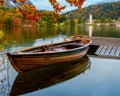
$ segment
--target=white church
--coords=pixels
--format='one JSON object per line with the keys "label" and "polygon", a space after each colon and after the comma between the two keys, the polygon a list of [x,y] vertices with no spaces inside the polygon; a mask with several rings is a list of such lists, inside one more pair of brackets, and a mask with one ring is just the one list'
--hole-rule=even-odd
{"label": "white church", "polygon": [[92,13],[90,13],[88,21],[88,24],[93,24],[93,22]]}

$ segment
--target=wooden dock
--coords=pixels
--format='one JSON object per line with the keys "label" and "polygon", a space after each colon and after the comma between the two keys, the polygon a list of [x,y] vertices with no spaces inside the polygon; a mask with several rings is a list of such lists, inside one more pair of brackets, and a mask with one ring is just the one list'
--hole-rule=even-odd
{"label": "wooden dock", "polygon": [[100,37],[92,37],[92,42],[91,46],[94,46],[92,45],[97,46],[98,46],[98,48],[94,54],[96,54],[94,55],[100,57],[109,58],[120,59],[120,38],[114,38]]}
{"label": "wooden dock", "polygon": [[92,37],[92,44],[90,45],[96,45],[101,46],[102,45],[106,45],[111,46],[109,45],[114,46],[120,46],[120,38],[116,38],[102,37]]}

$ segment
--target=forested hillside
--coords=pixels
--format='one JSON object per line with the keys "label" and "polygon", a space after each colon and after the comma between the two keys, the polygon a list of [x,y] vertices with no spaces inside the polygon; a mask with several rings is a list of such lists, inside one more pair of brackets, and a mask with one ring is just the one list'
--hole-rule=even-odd
{"label": "forested hillside", "polygon": [[90,13],[92,13],[94,19],[99,19],[108,18],[106,19],[110,18],[108,19],[113,19],[117,20],[120,16],[120,1],[116,2],[106,3],[102,4],[92,5],[82,9],[80,11],[76,10],[71,11],[63,14],[62,15],[61,21],[67,19],[69,15],[70,17],[71,18],[75,18],[73,19],[77,18],[81,18],[85,20],[88,18]]}
{"label": "forested hillside", "polygon": [[16,26],[17,27],[29,25],[32,26],[37,26],[35,25],[42,26],[52,26],[54,24],[54,20],[53,15],[51,11],[44,11],[46,10],[40,11],[38,9],[38,12],[42,14],[42,18],[40,20],[36,21],[34,19],[32,20],[28,20],[22,16],[22,15],[19,9],[17,8],[0,8],[0,19],[1,17],[0,22],[0,27],[4,26],[5,27],[10,27],[14,26],[15,27]]}
{"label": "forested hillside", "polygon": [[[113,23],[117,22],[114,20],[118,20],[120,23],[120,1],[116,2],[106,3],[102,4],[92,5],[82,9],[79,12],[77,9],[63,14],[61,15],[61,19],[56,22],[59,26],[60,23],[64,24],[64,26],[69,24],[73,26],[81,23],[86,23],[89,17],[89,14],[92,13],[94,21],[94,23]],[[0,18],[3,18],[1,19],[0,20],[0,26],[8,27],[15,26],[24,26],[28,25],[37,26],[50,26],[54,25],[54,17],[52,12],[50,11],[40,10],[36,10],[41,13],[42,17],[40,20],[36,21],[34,19],[32,20],[28,20],[23,17],[19,9],[18,11],[18,8],[1,8],[0,6]]]}

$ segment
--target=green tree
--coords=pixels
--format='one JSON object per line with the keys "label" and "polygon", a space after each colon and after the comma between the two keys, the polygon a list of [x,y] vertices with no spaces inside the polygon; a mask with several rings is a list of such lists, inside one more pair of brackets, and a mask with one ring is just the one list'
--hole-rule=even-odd
{"label": "green tree", "polygon": [[6,17],[4,20],[4,25],[2,26],[11,27],[12,25],[12,21],[11,17]]}
{"label": "green tree", "polygon": [[70,19],[70,26],[75,26],[75,21],[72,17],[72,19]]}

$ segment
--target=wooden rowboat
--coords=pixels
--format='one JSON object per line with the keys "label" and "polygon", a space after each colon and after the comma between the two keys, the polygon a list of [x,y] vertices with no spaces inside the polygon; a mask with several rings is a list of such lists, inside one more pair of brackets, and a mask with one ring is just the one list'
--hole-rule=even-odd
{"label": "wooden rowboat", "polygon": [[20,51],[16,52],[7,53],[7,55],[12,65],[15,69],[17,71],[20,73],[20,72],[24,72],[28,71],[44,66],[46,66],[54,64],[60,64],[66,62],[73,62],[80,59],[82,57],[86,54],[89,48],[90,43],[91,45],[91,40],[89,36],[84,36],[78,35],[76,36],[71,36],[66,42],[66,40],[63,42],[51,44],[43,45],[44,46],[39,46],[28,48],[25,49]]}

